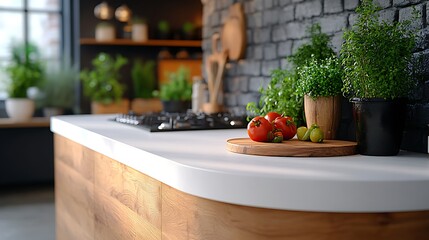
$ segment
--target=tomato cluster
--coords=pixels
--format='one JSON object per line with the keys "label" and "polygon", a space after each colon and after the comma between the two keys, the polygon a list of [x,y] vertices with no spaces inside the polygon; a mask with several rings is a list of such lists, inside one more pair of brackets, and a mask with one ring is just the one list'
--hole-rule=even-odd
{"label": "tomato cluster", "polygon": [[247,131],[249,136],[253,141],[264,142],[281,142],[284,140],[288,140],[294,137],[297,131],[297,129],[292,117],[282,115],[278,113],[274,112],[270,112],[263,116],[257,116],[252,119],[249,123],[247,127]]}

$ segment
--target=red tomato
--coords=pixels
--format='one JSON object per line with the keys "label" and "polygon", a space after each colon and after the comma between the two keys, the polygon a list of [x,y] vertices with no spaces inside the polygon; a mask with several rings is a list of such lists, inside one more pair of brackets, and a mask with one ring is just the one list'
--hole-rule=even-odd
{"label": "red tomato", "polygon": [[249,136],[253,141],[264,142],[268,142],[272,141],[273,137],[273,133],[272,132],[273,128],[271,123],[263,117],[261,116],[257,116],[252,119],[249,123],[247,127],[247,131]]}
{"label": "red tomato", "polygon": [[276,112],[269,112],[263,117],[266,119],[271,123],[278,117],[282,117],[280,116],[282,115]]}
{"label": "red tomato", "polygon": [[284,140],[288,140],[294,137],[297,131],[296,129],[296,125],[294,123],[292,118],[288,116],[284,116],[286,117],[279,117],[274,120],[273,125],[275,129],[279,129],[282,132]]}

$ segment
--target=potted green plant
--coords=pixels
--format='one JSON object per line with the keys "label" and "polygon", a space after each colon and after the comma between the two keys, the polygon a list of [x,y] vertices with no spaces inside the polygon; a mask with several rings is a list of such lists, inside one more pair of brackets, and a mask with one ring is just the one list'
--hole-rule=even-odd
{"label": "potted green plant", "polygon": [[300,94],[304,96],[304,109],[307,126],[308,127],[315,123],[323,130],[325,139],[335,139],[341,116],[342,71],[340,62],[338,58],[334,56],[321,60],[315,59],[310,60],[307,64],[297,69],[297,74],[299,78],[297,89]]}
{"label": "potted green plant", "polygon": [[142,18],[138,17],[134,17],[132,21],[132,32],[131,37],[133,41],[140,41],[138,42],[147,41],[148,39],[148,26],[146,20]]}
{"label": "potted green plant", "polygon": [[123,99],[123,95],[126,87],[120,82],[120,69],[128,62],[127,58],[120,55],[113,57],[106,53],[101,52],[92,61],[93,69],[90,71],[86,69],[81,71],[80,75],[83,85],[83,91],[85,95],[91,99],[91,110],[93,114],[102,113],[115,113],[119,112],[124,113],[128,112],[129,106],[129,102],[127,99]]}
{"label": "potted green plant", "polygon": [[116,38],[116,34],[115,27],[112,23],[105,21],[101,21],[103,22],[99,22],[96,26],[95,33],[95,39],[98,41],[111,41],[115,39]]}
{"label": "potted green plant", "polygon": [[182,37],[183,39],[190,40],[194,38],[195,32],[195,25],[193,23],[189,22],[185,22],[182,26]]}
{"label": "potted green plant", "polygon": [[298,126],[305,125],[305,121],[303,107],[303,95],[299,92],[297,88],[300,77],[297,73],[297,70],[308,64],[308,62],[315,60],[323,60],[335,56],[335,53],[329,45],[329,36],[321,32],[321,27],[317,23],[310,26],[307,30],[310,37],[311,41],[299,47],[295,53],[287,58],[292,64],[292,69],[277,69],[272,72],[271,77],[271,81],[266,88],[260,88],[260,95],[259,105],[254,102],[249,102],[246,108],[250,113],[250,115],[264,115],[272,110],[292,117]]}
{"label": "potted green plant", "polygon": [[45,80],[41,86],[41,95],[40,103],[43,108],[44,116],[48,117],[63,114],[65,110],[72,109],[74,104],[75,98],[75,94],[74,90],[76,81],[78,80],[79,74],[77,68],[67,64],[63,63],[59,67],[51,69],[46,69],[46,76]]}
{"label": "potted green plant", "polygon": [[169,74],[169,82],[165,84],[161,85],[160,90],[154,92],[154,95],[159,97],[161,99],[163,106],[163,111],[168,112],[184,112],[191,107],[192,91],[192,85],[190,82],[190,72],[188,68],[181,66],[177,71]]}
{"label": "potted green plant", "polygon": [[170,37],[170,26],[169,22],[165,20],[160,20],[162,21],[159,21],[157,26],[158,32],[158,38],[161,39],[169,39]]}
{"label": "potted green plant", "polygon": [[361,4],[356,10],[358,18],[353,27],[344,33],[344,43],[341,50],[341,57],[344,70],[344,84],[343,91],[345,96],[349,97],[353,105],[354,116],[356,123],[356,136],[359,152],[366,155],[396,155],[399,151],[403,132],[406,104],[405,99],[416,84],[410,71],[412,56],[416,43],[416,35],[410,26],[411,20],[390,23],[385,21],[380,21],[378,17],[380,8],[374,4],[372,0],[363,0]]}
{"label": "potted green plant", "polygon": [[6,111],[9,117],[17,121],[23,121],[27,120],[33,116],[35,109],[35,105],[34,100],[27,98],[27,92],[30,87],[38,87],[43,80],[44,76],[43,65],[40,59],[40,55],[37,46],[31,43],[19,43],[12,46],[12,56],[11,63],[5,68],[10,78],[7,89],[8,97],[5,103]]}
{"label": "potted green plant", "polygon": [[157,112],[161,111],[162,107],[161,103],[159,98],[154,98],[153,93],[155,89],[156,85],[155,68],[155,62],[152,60],[144,62],[139,59],[136,59],[133,64],[131,74],[133,85],[134,97],[131,103],[131,109],[134,113],[141,114],[149,112]]}

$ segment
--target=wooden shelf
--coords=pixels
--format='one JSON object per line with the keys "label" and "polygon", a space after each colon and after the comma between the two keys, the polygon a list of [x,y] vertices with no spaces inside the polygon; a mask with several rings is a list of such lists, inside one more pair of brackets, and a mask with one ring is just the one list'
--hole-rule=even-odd
{"label": "wooden shelf", "polygon": [[9,118],[0,118],[0,128],[24,128],[43,127],[49,127],[50,125],[50,120],[49,118],[41,117],[37,117],[26,121],[21,122],[19,121],[15,121]]}
{"label": "wooden shelf", "polygon": [[97,41],[96,39],[88,38],[84,38],[80,40],[80,44],[83,45],[100,45],[123,46],[153,46],[176,47],[201,47],[202,44],[200,40],[155,40],[151,39],[147,41],[141,42],[134,41],[127,39],[116,39],[112,41]]}

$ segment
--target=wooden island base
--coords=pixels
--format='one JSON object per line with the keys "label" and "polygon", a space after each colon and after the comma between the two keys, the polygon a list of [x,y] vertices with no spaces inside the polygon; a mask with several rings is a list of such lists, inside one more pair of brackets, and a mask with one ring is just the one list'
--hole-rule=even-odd
{"label": "wooden island base", "polygon": [[325,213],[277,210],[249,207],[219,202],[193,196],[170,187],[127,166],[56,134],[55,139],[55,178],[56,228],[57,240],[114,239],[190,239],[213,240],[292,239],[296,240],[311,239],[429,239],[429,211],[392,213]]}

